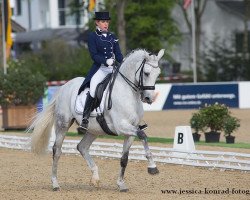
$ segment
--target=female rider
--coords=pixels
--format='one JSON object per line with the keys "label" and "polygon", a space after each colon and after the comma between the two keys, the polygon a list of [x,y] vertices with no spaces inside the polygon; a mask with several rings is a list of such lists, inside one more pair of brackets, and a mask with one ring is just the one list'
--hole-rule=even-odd
{"label": "female rider", "polygon": [[107,74],[112,73],[113,69],[113,65],[115,61],[119,62],[120,64],[123,59],[123,56],[120,49],[119,45],[118,40],[115,35],[108,31],[110,19],[109,12],[95,12],[95,18],[94,18],[96,26],[96,30],[88,35],[88,47],[90,55],[94,63],[93,64],[84,81],[79,90],[79,92],[84,90],[84,88],[88,87],[91,89],[87,95],[84,109],[83,114],[83,118],[81,123],[78,129],[79,131],[84,132],[88,129],[88,119],[92,110],[93,110],[93,106],[95,95],[96,86],[105,78]]}

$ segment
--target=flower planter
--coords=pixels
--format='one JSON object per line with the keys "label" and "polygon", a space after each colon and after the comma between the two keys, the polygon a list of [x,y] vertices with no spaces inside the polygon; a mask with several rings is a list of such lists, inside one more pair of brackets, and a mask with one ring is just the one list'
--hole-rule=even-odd
{"label": "flower planter", "polygon": [[193,135],[193,138],[194,142],[199,142],[200,140],[200,138],[201,134],[194,132],[196,133],[191,134]]}
{"label": "flower planter", "polygon": [[214,143],[219,142],[220,138],[220,134],[222,133],[219,132],[212,131],[210,132],[205,132],[205,142],[208,143]]}
{"label": "flower planter", "polygon": [[8,106],[2,107],[2,111],[3,121],[2,128],[6,130],[11,129],[26,129],[30,123],[31,120],[33,115],[36,113],[36,105],[31,105],[33,106]]}
{"label": "flower planter", "polygon": [[233,136],[229,135],[231,136],[226,136],[226,143],[231,143],[229,144],[235,143],[235,136]]}

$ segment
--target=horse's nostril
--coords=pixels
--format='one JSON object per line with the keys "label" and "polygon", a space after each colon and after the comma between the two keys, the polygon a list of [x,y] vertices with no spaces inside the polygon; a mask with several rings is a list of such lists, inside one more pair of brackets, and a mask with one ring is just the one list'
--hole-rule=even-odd
{"label": "horse's nostril", "polygon": [[150,98],[149,97],[145,97],[145,101],[147,102],[151,102]]}

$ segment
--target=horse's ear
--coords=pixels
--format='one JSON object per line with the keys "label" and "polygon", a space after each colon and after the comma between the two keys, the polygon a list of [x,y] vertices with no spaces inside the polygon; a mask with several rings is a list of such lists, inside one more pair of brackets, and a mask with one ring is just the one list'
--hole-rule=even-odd
{"label": "horse's ear", "polygon": [[161,49],[158,54],[157,56],[158,60],[160,60],[164,54],[165,50],[166,49]]}

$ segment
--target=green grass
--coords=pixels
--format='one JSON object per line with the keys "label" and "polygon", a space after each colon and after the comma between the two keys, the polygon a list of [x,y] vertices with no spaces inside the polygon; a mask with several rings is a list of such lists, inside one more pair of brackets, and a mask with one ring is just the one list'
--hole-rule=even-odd
{"label": "green grass", "polygon": [[[196,142],[195,145],[206,146],[222,147],[231,148],[237,148],[250,149],[250,144],[248,143],[240,143],[228,144],[224,142],[214,143],[205,143],[205,141],[199,141],[201,142]],[[149,143],[154,143],[169,144],[173,144],[174,140],[173,138],[167,138],[153,137],[149,137],[148,139]],[[109,139],[120,140],[124,140],[124,136],[112,136],[107,135],[103,136],[99,136],[99,138]],[[66,134],[67,136],[76,137],[81,137],[83,136],[75,132],[67,132]],[[15,130],[15,132],[27,134],[22,130]],[[10,131],[3,131],[7,133],[10,132],[14,132],[9,130]],[[136,137],[135,141],[139,141],[138,137],[137,139]]]}
{"label": "green grass", "polygon": [[[234,148],[239,148],[250,149],[250,144],[248,143],[242,143],[228,144],[224,142],[214,143],[205,143],[205,141],[195,142],[196,145],[207,146],[223,147]],[[148,139],[149,143],[156,143],[169,144],[173,144],[174,140],[173,138],[165,138],[153,137],[149,137]],[[124,140],[124,136],[112,136],[107,135],[103,136],[99,136],[99,138],[110,139],[120,140]],[[70,136],[74,136],[72,137],[79,136],[77,137],[82,136],[77,133],[69,132],[65,135]],[[139,139],[137,138],[134,140],[139,141]]]}
{"label": "green grass", "polygon": [[222,147],[235,148],[239,148],[250,149],[250,144],[248,143],[241,143],[227,144],[226,142],[212,143],[206,143],[203,141],[199,141],[201,142],[197,142],[196,144],[206,146],[211,146]]}

